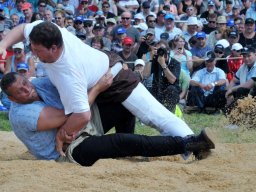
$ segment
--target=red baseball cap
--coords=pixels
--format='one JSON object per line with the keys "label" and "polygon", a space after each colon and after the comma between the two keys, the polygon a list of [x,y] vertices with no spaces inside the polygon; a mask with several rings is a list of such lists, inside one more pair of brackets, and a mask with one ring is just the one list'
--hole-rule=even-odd
{"label": "red baseball cap", "polygon": [[28,10],[26,9],[32,8],[32,5],[28,2],[24,2],[21,7],[22,12],[24,10]]}
{"label": "red baseball cap", "polygon": [[124,45],[133,45],[134,43],[133,39],[130,37],[125,37],[122,42]]}

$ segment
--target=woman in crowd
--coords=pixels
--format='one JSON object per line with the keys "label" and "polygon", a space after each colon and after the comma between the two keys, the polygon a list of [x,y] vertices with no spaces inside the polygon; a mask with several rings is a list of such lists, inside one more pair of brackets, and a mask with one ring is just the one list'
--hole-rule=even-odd
{"label": "woman in crowd", "polygon": [[174,58],[181,63],[181,69],[183,69],[185,73],[189,76],[190,76],[190,72],[191,72],[193,67],[192,56],[191,52],[186,49],[185,46],[186,43],[184,37],[180,35],[176,35],[172,41],[171,42],[171,46],[170,57]]}

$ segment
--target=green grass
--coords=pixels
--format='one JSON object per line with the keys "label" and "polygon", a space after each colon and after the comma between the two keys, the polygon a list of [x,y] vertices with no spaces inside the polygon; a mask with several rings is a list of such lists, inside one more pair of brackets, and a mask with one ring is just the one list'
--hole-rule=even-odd
{"label": "green grass", "polygon": [[11,129],[10,124],[8,118],[8,113],[0,112],[0,130],[5,131],[10,131]]}
{"label": "green grass", "polygon": [[[226,118],[222,115],[214,115],[200,114],[194,113],[192,114],[186,114],[184,115],[184,119],[186,122],[191,128],[195,133],[199,133],[201,129],[206,128],[211,129],[214,133],[217,138],[218,142],[223,143],[255,143],[256,139],[256,129],[250,130],[248,130],[244,127],[238,128],[240,129],[233,130],[225,128],[225,126],[229,124]],[[150,135],[159,135],[159,132],[154,129],[137,122],[136,126],[135,133],[139,134]],[[0,111],[0,130],[3,131],[11,131],[10,122],[9,124],[7,113],[1,113]],[[114,132],[113,128],[110,132]]]}

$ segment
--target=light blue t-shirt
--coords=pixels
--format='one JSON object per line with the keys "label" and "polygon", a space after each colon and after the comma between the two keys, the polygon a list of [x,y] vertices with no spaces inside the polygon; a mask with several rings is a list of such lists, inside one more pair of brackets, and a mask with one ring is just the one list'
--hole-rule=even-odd
{"label": "light blue t-shirt", "polygon": [[[206,68],[204,68],[196,72],[192,78],[192,80],[193,80],[200,83],[205,85],[213,83],[217,81],[226,79],[226,77],[225,72],[221,69],[217,67],[213,67],[215,68],[211,71],[213,72],[208,72]],[[204,89],[204,92],[207,92],[206,95],[209,94],[211,94],[213,92],[214,88],[210,89],[212,90],[206,91]]]}
{"label": "light blue t-shirt", "polygon": [[188,56],[191,57],[192,57],[192,55],[190,51],[186,50],[185,50],[187,56],[186,57],[185,55],[183,55],[179,58],[176,58],[174,55],[174,51],[172,51],[174,50],[170,51],[170,56],[171,58],[175,58],[177,60],[181,63],[181,69],[189,76],[190,76],[190,72],[187,66],[187,57]]}
{"label": "light blue t-shirt", "polygon": [[256,61],[253,66],[249,69],[247,65],[245,64],[244,64],[241,66],[240,67],[236,73],[235,77],[240,81],[240,84],[244,84],[245,83],[253,77],[256,77]]}
{"label": "light blue t-shirt", "polygon": [[13,102],[9,113],[9,117],[12,128],[15,134],[25,145],[28,149],[36,158],[40,159],[49,160],[56,159],[59,157],[59,153],[56,151],[55,138],[58,129],[53,129],[45,131],[37,131],[37,123],[39,116],[41,112],[45,106],[51,106],[59,109],[63,109],[63,106],[56,88],[53,85],[48,78],[36,78],[32,82],[36,89],[39,95],[43,101],[37,101],[30,104],[18,104]]}

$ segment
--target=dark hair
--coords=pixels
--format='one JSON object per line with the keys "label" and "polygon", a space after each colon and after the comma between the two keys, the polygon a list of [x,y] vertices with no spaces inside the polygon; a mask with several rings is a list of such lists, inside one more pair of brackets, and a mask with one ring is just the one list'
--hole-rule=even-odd
{"label": "dark hair", "polygon": [[91,41],[91,45],[92,47],[93,43],[100,43],[101,47],[101,50],[104,46],[104,43],[102,37],[93,37]]}
{"label": "dark hair", "polygon": [[153,15],[148,15],[146,18],[146,22],[148,22],[148,20],[150,17],[154,17],[155,20],[155,16]]}
{"label": "dark hair", "polygon": [[1,83],[1,88],[3,92],[9,96],[8,89],[12,84],[16,82],[18,76],[21,76],[16,72],[10,72],[3,76],[0,83]]}
{"label": "dark hair", "polygon": [[42,2],[43,3],[47,5],[47,2],[44,0],[39,0],[37,5],[39,6]]}
{"label": "dark hair", "polygon": [[102,6],[106,4],[110,7],[110,3],[108,2],[104,2],[103,1]]}
{"label": "dark hair", "polygon": [[41,19],[41,15],[39,13],[35,12],[32,14],[31,21],[31,23],[37,20],[36,16],[37,17],[38,14]]}
{"label": "dark hair", "polygon": [[59,49],[63,44],[63,39],[60,31],[56,25],[50,22],[42,22],[34,27],[29,36],[31,42],[35,44],[41,45],[47,48],[48,49],[52,47],[52,45],[56,45]]}
{"label": "dark hair", "polygon": [[197,39],[195,34],[194,36],[191,37],[188,42],[191,46],[193,46],[197,43]]}
{"label": "dark hair", "polygon": [[208,16],[207,20],[209,20],[211,18],[212,19],[217,18],[217,14],[215,13],[210,13]]}

